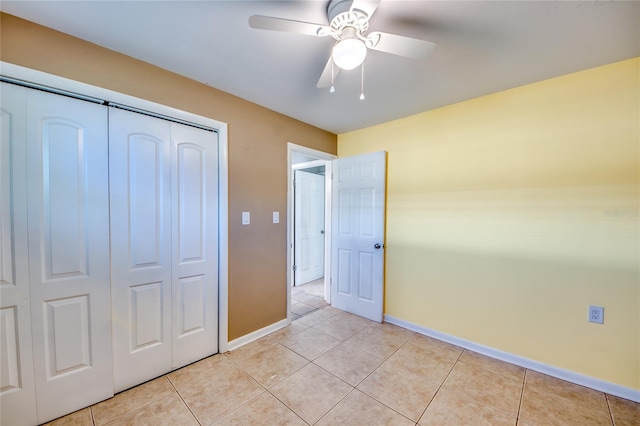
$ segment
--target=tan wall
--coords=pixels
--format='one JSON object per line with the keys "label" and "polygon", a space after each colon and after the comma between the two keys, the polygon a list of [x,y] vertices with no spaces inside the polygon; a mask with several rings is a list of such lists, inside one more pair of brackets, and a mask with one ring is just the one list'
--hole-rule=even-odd
{"label": "tan wall", "polygon": [[[337,136],[202,84],[124,55],[7,14],[0,14],[0,60],[123,93],[228,123],[229,164],[229,340],[234,339],[283,319],[286,315],[286,208],[287,174],[287,141],[335,154]],[[251,211],[251,226],[240,226],[241,211]],[[282,213],[280,224],[271,224],[271,214],[274,210]]]}

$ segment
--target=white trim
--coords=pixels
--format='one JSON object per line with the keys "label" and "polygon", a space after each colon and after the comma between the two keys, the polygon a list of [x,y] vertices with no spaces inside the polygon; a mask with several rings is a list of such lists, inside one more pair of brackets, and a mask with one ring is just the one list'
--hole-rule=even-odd
{"label": "white trim", "polygon": [[228,227],[228,198],[229,193],[228,180],[228,132],[226,125],[218,129],[219,145],[219,164],[218,171],[219,175],[218,210],[218,217],[219,221],[218,236],[219,243],[218,252],[218,293],[219,300],[218,305],[218,349],[220,353],[226,352],[229,345],[228,338],[228,278],[229,274],[228,269],[229,248]]}
{"label": "white trim", "polygon": [[326,161],[325,168],[325,266],[324,274],[325,278],[324,297],[327,303],[331,304],[331,264],[332,242],[332,203],[333,173],[333,161]]}
{"label": "white trim", "polygon": [[298,170],[317,167],[324,166],[326,162],[325,160],[314,160],[312,161],[308,161],[308,162],[292,164],[291,168],[294,170]]}
{"label": "white trim", "polygon": [[219,228],[219,258],[218,283],[219,287],[218,326],[218,352],[224,352],[228,346],[228,220],[228,127],[226,123],[220,121],[121,93],[20,66],[6,62],[0,61],[0,75],[86,96],[105,100],[129,106],[154,113],[194,123],[217,131],[219,146],[218,150],[219,158],[219,202],[218,206]]}
{"label": "white trim", "polygon": [[12,64],[4,62],[0,62],[0,73],[4,76],[11,77],[28,82],[33,82],[42,85],[74,93],[117,103],[190,122],[214,129],[219,130],[223,127],[226,128],[227,124],[220,121],[167,106],[132,96],[54,75]]}
{"label": "white trim", "polygon": [[290,324],[290,320],[284,319],[273,324],[240,337],[229,342],[226,351],[231,351],[265,336],[285,327]]}
{"label": "white trim", "polygon": [[637,402],[640,402],[640,390],[630,388],[557,367],[496,349],[425,327],[385,314],[384,321],[427,336],[468,349],[493,358],[507,362],[554,377],[587,387],[612,395]]}
{"label": "white trim", "polygon": [[289,142],[287,145],[287,180],[288,184],[287,189],[287,282],[287,320],[291,320],[291,296],[293,256],[292,248],[294,243],[293,238],[293,174],[293,152],[297,152],[310,157],[314,157],[324,162],[325,168],[325,207],[325,298],[329,304],[331,299],[327,299],[327,290],[329,286],[326,280],[330,279],[330,271],[331,217],[330,192],[331,184],[330,180],[331,172],[331,160],[337,159],[336,155],[331,154]]}

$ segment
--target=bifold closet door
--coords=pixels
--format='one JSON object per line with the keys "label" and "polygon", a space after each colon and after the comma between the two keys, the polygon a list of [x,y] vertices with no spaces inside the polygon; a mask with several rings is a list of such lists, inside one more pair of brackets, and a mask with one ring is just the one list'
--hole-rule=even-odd
{"label": "bifold closet door", "polygon": [[171,123],[172,152],[172,245],[172,304],[173,344],[173,368],[178,368],[207,356],[218,352],[218,137],[217,133],[179,124]]}
{"label": "bifold closet door", "polygon": [[98,104],[28,89],[27,98],[27,159],[29,270],[33,346],[38,422],[43,422],[113,396],[109,254],[109,222],[107,108]]}
{"label": "bifold closet door", "polygon": [[109,108],[110,158],[113,330],[115,391],[120,391],[217,352],[218,346],[217,314],[218,290],[217,152],[218,146],[216,133],[120,109]]}
{"label": "bifold closet door", "polygon": [[116,392],[123,390],[170,371],[172,363],[171,330],[171,213],[170,146],[171,122],[124,110],[109,108],[111,209],[112,279],[114,366],[114,386]]}
{"label": "bifold closet door", "polygon": [[0,83],[0,303],[0,406],[0,424],[7,425],[37,424],[31,336],[31,320],[29,295],[26,168],[26,105],[27,89],[9,84]]}

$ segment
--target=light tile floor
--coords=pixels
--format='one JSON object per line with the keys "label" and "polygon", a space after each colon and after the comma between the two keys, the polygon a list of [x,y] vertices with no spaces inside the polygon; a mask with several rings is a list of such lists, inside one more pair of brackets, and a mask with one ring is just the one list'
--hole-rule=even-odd
{"label": "light tile floor", "polygon": [[640,404],[625,400],[500,361],[388,324],[377,324],[327,306],[302,316],[287,327],[231,352],[213,356],[119,394],[112,398],[54,421],[53,425],[397,425],[510,425],[514,426],[555,425],[595,425],[640,426]]}
{"label": "light tile floor", "polygon": [[319,279],[299,286],[292,287],[291,292],[291,306],[292,320],[296,320],[303,316],[307,315],[329,305],[324,301],[324,278]]}

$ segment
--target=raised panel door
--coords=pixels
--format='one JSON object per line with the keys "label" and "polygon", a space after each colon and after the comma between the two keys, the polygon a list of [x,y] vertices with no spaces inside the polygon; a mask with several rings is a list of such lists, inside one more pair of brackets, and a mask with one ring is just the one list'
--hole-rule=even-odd
{"label": "raised panel door", "polygon": [[383,277],[384,261],[383,244],[384,240],[385,178],[385,152],[375,152],[356,156],[334,160],[333,195],[334,199],[332,205],[334,222],[332,240],[332,305],[341,309],[381,323],[383,313]]}
{"label": "raised panel door", "polygon": [[217,352],[218,348],[218,157],[218,139],[216,133],[179,124],[171,123],[172,197],[172,258],[172,322],[173,368],[177,368]]}
{"label": "raised panel door", "polygon": [[295,263],[296,267],[295,274],[295,285],[301,285],[323,277],[324,273],[324,200],[325,194],[324,183],[325,177],[321,175],[298,170],[295,173]]}
{"label": "raised panel door", "polygon": [[113,394],[110,306],[107,110],[100,105],[29,89],[27,96],[27,174],[30,290],[35,379],[37,396],[38,422],[44,422],[109,397]]}
{"label": "raised panel door", "polygon": [[171,241],[170,122],[128,111],[112,108],[109,111],[110,155],[111,268],[112,283],[111,290],[113,304],[114,384],[116,391],[121,391],[171,370]]}
{"label": "raised panel door", "polygon": [[31,318],[29,296],[26,166],[26,115],[27,89],[6,83],[0,83],[0,304],[0,406],[0,424],[14,425],[33,424],[37,422],[32,348],[31,343]]}

